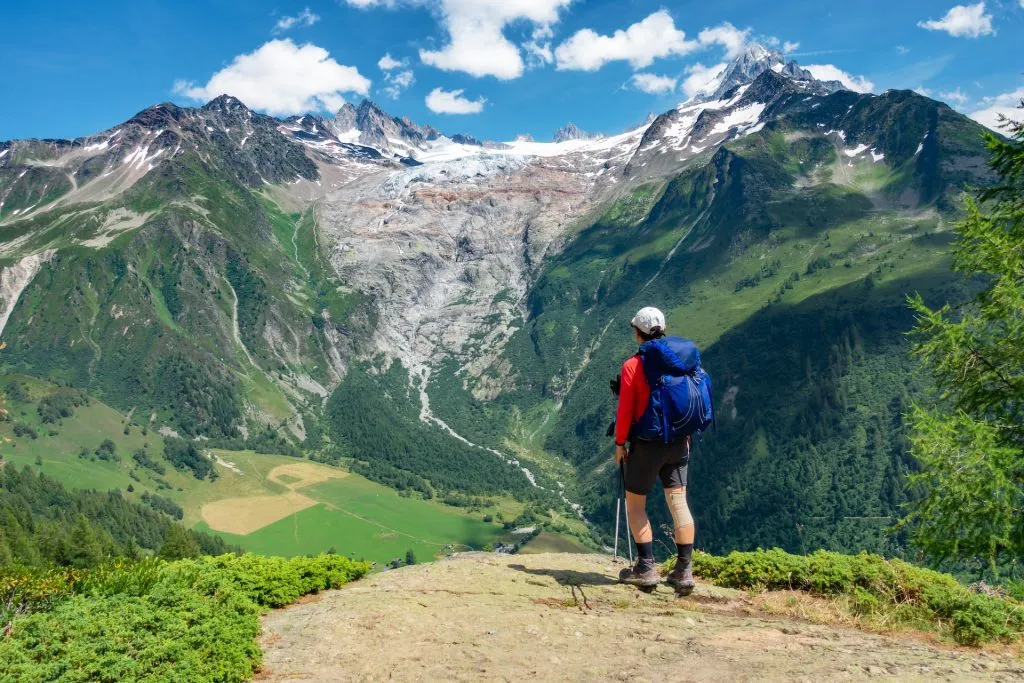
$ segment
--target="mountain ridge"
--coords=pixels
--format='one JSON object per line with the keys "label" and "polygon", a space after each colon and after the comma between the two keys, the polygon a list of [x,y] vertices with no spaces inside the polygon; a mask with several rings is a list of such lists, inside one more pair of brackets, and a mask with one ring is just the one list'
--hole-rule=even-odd
{"label": "mountain ridge", "polygon": [[[835,359],[806,348],[792,362],[829,371],[822,377],[809,369],[791,388],[793,411],[811,396],[828,408],[829,426],[814,425],[831,450],[824,466],[835,471],[848,450],[871,460],[886,493],[871,492],[864,503],[887,514],[902,501],[899,423],[871,424],[866,438],[837,409],[862,386],[850,339],[871,339],[865,357],[885,368],[894,385],[909,386],[895,348],[834,310],[853,296],[865,316],[895,320],[884,334],[899,334],[899,287],[919,282],[937,296],[959,296],[943,264],[962,186],[988,179],[979,126],[940,103],[907,91],[863,95],[812,80],[769,54],[739,62],[730,73],[750,76],[714,100],[690,100],[627,132],[593,139],[485,144],[391,116],[370,101],[332,118],[310,115],[282,120],[255,113],[228,95],[195,109],[157,104],[104,133],[72,141],[0,142],[0,274],[8,368],[72,384],[151,424],[186,435],[251,445],[268,432],[326,462],[356,462],[382,481],[411,476],[419,490],[471,494],[494,491],[481,464],[500,469],[503,484],[540,514],[561,510],[599,537],[607,533],[610,490],[603,462],[610,401],[603,388],[630,343],[617,327],[635,306],[655,300],[701,344],[732,349],[718,364],[756,353],[735,330],[759,339],[772,312],[783,323],[821,319]],[[790,431],[773,430],[747,401],[766,387],[742,370],[729,370],[716,399],[737,412],[724,441],[740,454],[796,448],[803,464],[812,406],[801,407]],[[722,550],[750,531],[758,542],[798,544],[790,523],[735,529],[728,521],[734,506],[748,505],[750,517],[768,519],[755,502],[716,486],[702,504]],[[832,489],[786,513],[802,521],[851,510],[840,491]],[[910,397],[895,390],[863,399],[875,411]],[[399,397],[367,414],[366,395]],[[713,477],[750,476],[745,460]],[[428,448],[452,451],[441,473]],[[883,542],[876,529],[862,536],[872,548]],[[765,471],[782,476],[787,464],[769,462]],[[403,425],[401,434],[380,435],[389,425]],[[801,482],[807,469],[784,475]]]}

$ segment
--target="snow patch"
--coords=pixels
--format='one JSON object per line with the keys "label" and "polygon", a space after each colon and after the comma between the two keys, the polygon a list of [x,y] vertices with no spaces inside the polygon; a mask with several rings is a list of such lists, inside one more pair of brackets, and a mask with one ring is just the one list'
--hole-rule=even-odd
{"label": "snow patch", "polygon": [[730,112],[711,130],[711,134],[721,134],[726,132],[733,128],[746,125],[752,125],[758,122],[759,117],[766,107],[766,103],[754,103],[734,110]]}
{"label": "snow patch", "polygon": [[873,163],[878,163],[884,159],[884,153],[877,152],[873,147],[870,151]]}
{"label": "snow patch", "polygon": [[855,157],[861,154],[869,149],[868,145],[862,144],[850,149],[844,150],[844,154],[849,157]]}
{"label": "snow patch", "polygon": [[407,169],[390,176],[383,185],[384,193],[391,197],[397,197],[411,185],[417,183],[444,185],[468,182],[480,177],[486,177],[518,171],[527,165],[527,160],[520,157],[489,155],[478,157],[431,163]]}

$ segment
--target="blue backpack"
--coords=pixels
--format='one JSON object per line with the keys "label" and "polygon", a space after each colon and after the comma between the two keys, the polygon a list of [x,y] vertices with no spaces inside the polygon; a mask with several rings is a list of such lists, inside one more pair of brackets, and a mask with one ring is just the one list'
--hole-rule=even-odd
{"label": "blue backpack", "polygon": [[711,377],[701,368],[699,351],[692,341],[678,337],[666,337],[646,342],[640,346],[638,354],[651,392],[647,408],[631,432],[631,438],[670,443],[687,436],[705,431],[714,421]]}

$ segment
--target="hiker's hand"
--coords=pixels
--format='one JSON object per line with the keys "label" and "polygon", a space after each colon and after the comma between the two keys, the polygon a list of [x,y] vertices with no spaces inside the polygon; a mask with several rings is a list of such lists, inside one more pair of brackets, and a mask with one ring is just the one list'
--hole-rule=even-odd
{"label": "hiker's hand", "polygon": [[621,389],[621,376],[617,375],[614,379],[610,380],[609,385],[611,391],[614,395],[619,396]]}
{"label": "hiker's hand", "polygon": [[628,455],[626,447],[623,445],[616,445],[615,452],[615,456],[614,454],[616,464],[620,465],[627,460]]}

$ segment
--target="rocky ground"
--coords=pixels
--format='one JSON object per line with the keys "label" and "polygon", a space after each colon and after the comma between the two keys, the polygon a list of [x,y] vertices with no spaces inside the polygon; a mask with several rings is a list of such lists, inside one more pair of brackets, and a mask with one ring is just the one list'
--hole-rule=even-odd
{"label": "rocky ground", "polygon": [[268,614],[264,623],[265,666],[260,681],[453,680],[611,680],[650,681],[855,680],[1021,680],[1024,663],[1010,654],[934,646],[919,639],[873,635],[855,630],[764,616],[745,593],[701,584],[692,596],[681,599],[665,586],[648,595],[613,581],[621,565],[604,556],[552,554],[512,556],[476,553],[378,574],[340,591],[326,592],[301,604]]}

